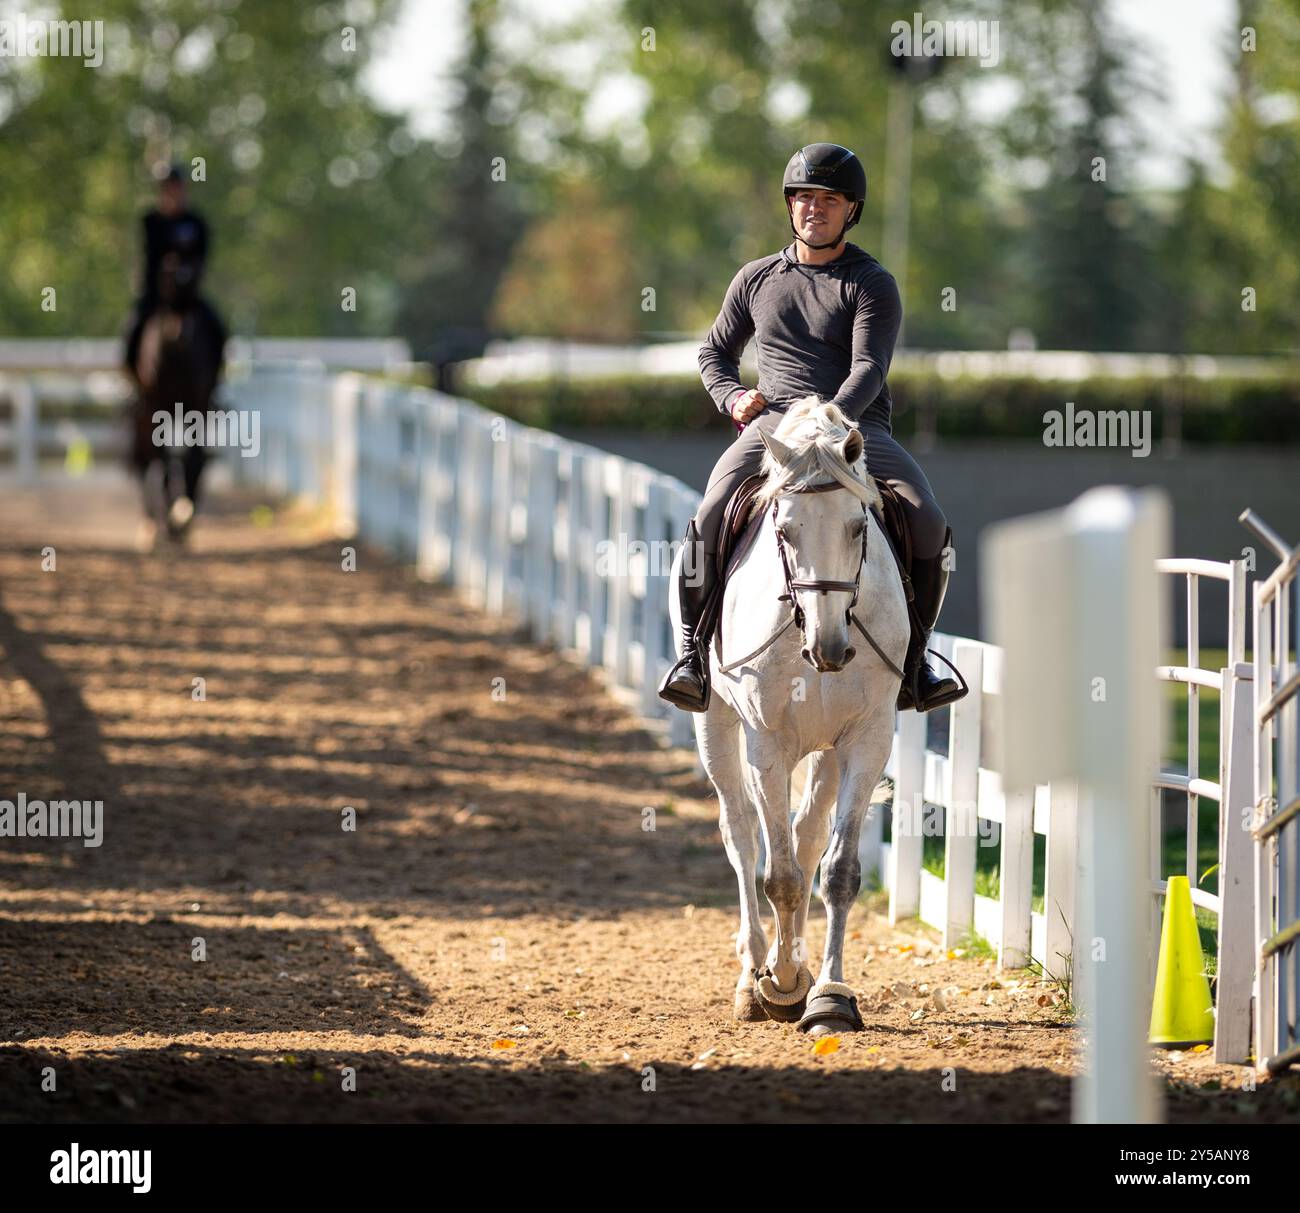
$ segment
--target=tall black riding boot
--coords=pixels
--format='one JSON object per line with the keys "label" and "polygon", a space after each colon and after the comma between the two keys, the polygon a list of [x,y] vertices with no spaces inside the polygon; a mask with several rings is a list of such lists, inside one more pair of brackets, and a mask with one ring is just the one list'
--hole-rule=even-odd
{"label": "tall black riding boot", "polygon": [[694,519],[688,525],[686,537],[687,553],[683,560],[683,570],[690,569],[697,575],[689,578],[684,570],[679,582],[682,645],[680,660],[667,672],[657,692],[661,698],[683,710],[701,712],[707,710],[710,694],[708,659],[708,642],[714,618],[718,580],[715,559],[704,551]]}
{"label": "tall black riding boot", "polygon": [[913,558],[911,576],[915,597],[914,606],[913,633],[904,668],[905,677],[901,685],[897,705],[900,711],[911,707],[920,712],[926,712],[949,704],[965,696],[969,691],[964,682],[949,676],[936,674],[929,663],[925,650],[942,607],[949,579],[949,572],[944,563],[946,553],[951,550],[952,531],[948,528],[944,545],[939,555],[924,559]]}

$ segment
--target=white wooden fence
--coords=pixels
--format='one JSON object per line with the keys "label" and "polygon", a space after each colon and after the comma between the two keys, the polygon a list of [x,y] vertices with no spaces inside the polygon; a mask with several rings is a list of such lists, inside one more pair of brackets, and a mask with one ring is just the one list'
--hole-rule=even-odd
{"label": "white wooden fence", "polygon": [[[956,947],[972,930],[995,946],[1000,967],[1021,967],[1033,960],[1054,977],[1068,977],[1074,921],[1076,841],[1074,787],[1067,782],[1037,785],[1031,793],[1005,794],[997,764],[996,707],[1002,691],[1002,651],[993,645],[937,633],[931,645],[958,665],[972,692],[940,717],[939,735],[931,745],[931,717],[911,712],[899,714],[894,746],[886,771],[895,784],[892,841],[882,844],[883,816],[873,813],[862,829],[863,871],[875,871],[890,895],[890,921],[916,917],[942,931],[944,948]],[[976,892],[979,849],[997,848],[997,897]],[[943,837],[944,873],[941,877],[923,866],[924,837],[932,835]],[[1045,849],[1043,909],[1034,909],[1034,857],[1036,837]]]}

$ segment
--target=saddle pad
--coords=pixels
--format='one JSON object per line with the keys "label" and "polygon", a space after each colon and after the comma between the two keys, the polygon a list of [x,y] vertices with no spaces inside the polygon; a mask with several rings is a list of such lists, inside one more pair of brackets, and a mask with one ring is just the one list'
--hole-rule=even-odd
{"label": "saddle pad", "polygon": [[754,499],[764,480],[762,473],[755,473],[743,480],[728,502],[724,515],[717,557],[717,565],[722,590],[734,566],[753,543],[757,535],[761,518],[754,509]]}

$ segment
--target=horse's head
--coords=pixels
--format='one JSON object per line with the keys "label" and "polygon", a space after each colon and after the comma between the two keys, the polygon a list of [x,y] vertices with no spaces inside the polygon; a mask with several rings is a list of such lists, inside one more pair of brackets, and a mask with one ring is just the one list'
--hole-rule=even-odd
{"label": "horse's head", "polygon": [[868,508],[879,503],[879,494],[864,464],[865,440],[837,406],[810,395],[794,403],[771,435],[759,430],[767,452],[762,465],[766,479],[757,497],[758,508],[771,510],[789,594],[803,635],[802,655],[818,672],[840,671],[856,654],[851,644],[850,615],[864,561]]}

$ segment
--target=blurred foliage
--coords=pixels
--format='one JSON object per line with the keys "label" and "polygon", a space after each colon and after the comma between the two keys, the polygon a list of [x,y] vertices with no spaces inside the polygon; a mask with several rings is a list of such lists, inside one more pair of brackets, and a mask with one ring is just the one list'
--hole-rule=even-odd
{"label": "blurred foliage", "polygon": [[[153,202],[152,167],[157,161],[204,159],[207,179],[190,184],[190,204],[208,218],[214,232],[207,287],[240,332],[341,335],[390,332],[396,304],[394,278],[418,204],[446,173],[434,156],[418,155],[400,120],[378,113],[357,82],[373,43],[361,32],[355,52],[342,49],[339,6],[324,4],[267,5],[181,0],[165,4],[104,0],[93,11],[105,23],[105,65],[89,70],[78,60],[52,57],[0,61],[0,214],[12,260],[0,283],[0,329],[19,336],[104,335],[120,325],[141,271],[139,213]],[[391,0],[365,6],[379,29],[397,7]],[[42,312],[39,292],[48,285],[58,289],[57,312]],[[341,291],[351,285],[358,293],[357,312],[343,311]],[[65,4],[66,17],[84,15]]]}
{"label": "blurred foliage", "polygon": [[[1158,442],[1176,424],[1183,440],[1200,443],[1237,442],[1300,444],[1300,376],[1293,365],[1266,377],[1097,377],[1069,383],[1018,376],[946,376],[894,368],[888,377],[894,401],[894,433],[904,439],[922,428],[941,437],[1042,440],[1045,414],[1072,400],[1076,411],[1146,410],[1151,413],[1151,437]],[[506,416],[543,429],[564,426],[658,431],[697,430],[733,424],[719,414],[696,376],[628,376],[512,382],[467,388],[464,394]]]}
{"label": "blurred foliage", "polygon": [[[402,118],[382,112],[360,83],[362,72],[391,42],[400,0],[311,0],[287,6],[242,0],[102,0],[92,15],[106,24],[105,66],[58,58],[0,59],[0,223],[11,258],[0,284],[0,332],[27,337],[116,332],[136,285],[140,211],[152,200],[150,169],[157,160],[204,158],[208,178],[190,188],[215,235],[209,289],[240,333],[408,336],[418,356],[442,360],[476,352],[488,330],[617,340],[704,331],[738,265],[790,242],[779,176],[794,148],[823,139],[855,147],[868,169],[868,201],[851,239],[882,259],[886,190],[901,168],[890,148],[891,112],[913,112],[908,264],[888,266],[903,283],[909,346],[1000,349],[1022,328],[1042,347],[1293,353],[1300,305],[1300,85],[1300,0],[1241,0],[1221,52],[1232,69],[1233,91],[1218,143],[1225,168],[1189,161],[1186,185],[1161,191],[1138,184],[1147,147],[1138,117],[1155,104],[1148,50],[1119,31],[1113,0],[968,0],[961,19],[999,21],[999,63],[957,57],[915,83],[895,70],[887,52],[894,20],[911,21],[916,5],[888,0],[615,0],[563,22],[522,0],[457,0],[467,32],[445,138],[416,139]],[[58,311],[41,311],[41,290],[58,289]],[[357,312],[343,311],[340,291],[357,288]],[[86,15],[66,2],[41,14]],[[1256,311],[1242,310],[1244,289],[1255,290]],[[1009,100],[1000,108],[986,104],[990,88]]]}
{"label": "blurred foliage", "polygon": [[542,217],[527,230],[495,297],[489,318],[494,328],[523,332],[535,331],[537,316],[546,316],[551,335],[580,338],[597,331],[605,338],[630,339],[638,335],[634,311],[626,305],[638,295],[628,250],[632,247],[631,216],[626,206],[606,202],[590,182],[576,182],[563,191],[554,212]]}

